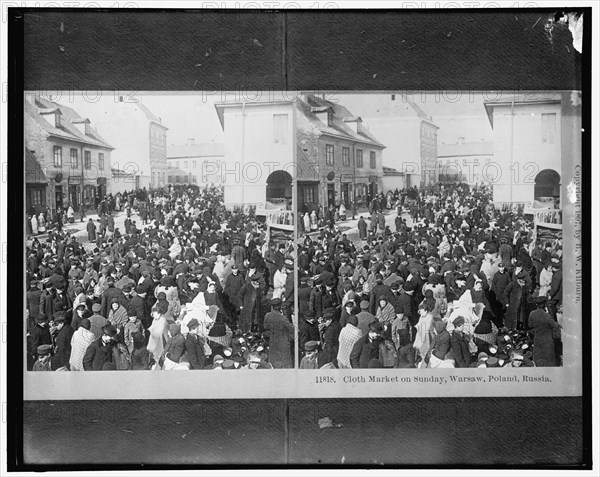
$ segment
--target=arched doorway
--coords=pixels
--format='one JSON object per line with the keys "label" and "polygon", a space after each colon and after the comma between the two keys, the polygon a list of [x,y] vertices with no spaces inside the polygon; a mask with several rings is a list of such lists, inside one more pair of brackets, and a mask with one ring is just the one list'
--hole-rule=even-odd
{"label": "arched doorway", "polygon": [[282,170],[278,170],[271,173],[267,178],[266,195],[266,200],[274,202],[286,202],[292,199],[292,176],[287,172]]}
{"label": "arched doorway", "polygon": [[554,170],[550,169],[546,169],[539,172],[535,178],[534,195],[534,199],[539,202],[550,205],[552,205],[556,208],[560,208],[560,175]]}

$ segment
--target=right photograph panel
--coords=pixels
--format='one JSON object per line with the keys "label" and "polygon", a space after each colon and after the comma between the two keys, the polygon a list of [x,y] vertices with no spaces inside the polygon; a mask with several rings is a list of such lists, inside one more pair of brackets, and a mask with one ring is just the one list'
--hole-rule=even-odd
{"label": "right photograph panel", "polygon": [[[563,323],[563,290],[562,179],[564,169],[571,177],[581,156],[580,144],[574,139],[581,120],[579,92],[472,92],[300,92],[296,112],[297,170],[296,176],[298,303],[298,335],[297,358],[299,369],[553,367],[563,366],[563,327],[567,328],[565,342],[577,335],[581,323],[576,310],[570,323]],[[565,355],[578,356],[580,351],[565,349]]]}

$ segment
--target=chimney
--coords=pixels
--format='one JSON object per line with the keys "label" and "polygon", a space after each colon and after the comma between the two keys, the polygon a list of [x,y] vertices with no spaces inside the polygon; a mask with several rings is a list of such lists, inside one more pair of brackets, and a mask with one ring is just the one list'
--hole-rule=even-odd
{"label": "chimney", "polygon": [[465,142],[465,138],[463,137],[458,137],[458,144],[464,144]]}
{"label": "chimney", "polygon": [[187,146],[193,146],[195,143],[195,139],[193,138],[188,138],[187,141]]}

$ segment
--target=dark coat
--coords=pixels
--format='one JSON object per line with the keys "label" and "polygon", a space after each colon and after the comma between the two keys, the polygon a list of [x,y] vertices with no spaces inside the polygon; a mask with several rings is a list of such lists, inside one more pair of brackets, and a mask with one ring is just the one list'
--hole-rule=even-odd
{"label": "dark coat", "polygon": [[534,334],[533,349],[533,360],[537,366],[556,366],[556,358],[554,338],[554,334],[559,328],[558,323],[553,320],[551,316],[542,309],[536,309],[529,316],[529,325]]}
{"label": "dark coat", "polygon": [[101,309],[100,314],[105,317],[107,317],[110,311],[110,306],[113,298],[117,298],[119,302],[123,307],[127,309],[128,301],[121,289],[117,288],[113,286],[109,286],[102,295]]}
{"label": "dark coat", "polygon": [[272,311],[266,314],[264,321],[264,329],[270,331],[269,348],[269,355],[268,362],[275,368],[293,368],[291,348],[294,338],[294,326],[280,312]]}
{"label": "dark coat", "polygon": [[509,330],[516,329],[518,323],[523,321],[525,329],[527,326],[527,316],[526,312],[527,304],[527,291],[526,286],[522,287],[515,281],[512,281],[505,290],[504,295],[505,303],[508,303],[508,308],[505,317],[505,325]]}
{"label": "dark coat", "polygon": [[370,361],[374,359],[380,359],[380,347],[379,349],[380,340],[371,341],[368,334],[365,335],[354,344],[350,357],[350,363],[353,368],[367,368]]}
{"label": "dark coat", "polygon": [[46,344],[52,344],[52,338],[48,326],[41,326],[38,323],[30,332],[28,339],[28,353],[32,356],[37,357],[37,350],[38,346]]}
{"label": "dark coat", "polygon": [[339,321],[333,321],[326,330],[323,335],[323,351],[322,356],[319,356],[320,363],[325,364],[332,362],[337,356],[339,349],[339,336],[342,328]]}
{"label": "dark coat", "polygon": [[244,285],[245,281],[244,277],[239,273],[236,275],[230,274],[227,278],[225,282],[224,293],[228,298],[231,304],[238,308],[242,305],[241,300],[239,294],[241,290]]}
{"label": "dark coat", "polygon": [[71,350],[71,341],[74,331],[72,327],[65,324],[57,334],[55,342],[55,350],[54,355],[52,358],[51,369],[54,371],[69,364]]}
{"label": "dark coat", "polygon": [[407,318],[411,326],[416,326],[419,320],[418,313],[416,313],[413,300],[411,296],[401,292],[397,299],[394,299],[394,306],[397,313],[403,313],[405,318]]}
{"label": "dark coat", "polygon": [[312,288],[306,285],[301,285],[297,288],[298,296],[298,305],[300,314],[304,314],[305,312],[309,310],[309,304]]}
{"label": "dark coat", "polygon": [[29,311],[30,320],[31,319],[35,320],[38,316],[40,311],[40,298],[42,294],[42,290],[36,289],[31,289],[26,293],[27,304],[27,308]]}
{"label": "dark coat", "polygon": [[89,345],[83,359],[83,366],[85,371],[101,371],[105,363],[113,362],[113,346],[112,342],[107,345],[103,344],[102,338],[98,338]]}
{"label": "dark coat", "polygon": [[238,324],[243,333],[249,332],[253,322],[258,322],[258,316],[260,305],[259,301],[260,289],[255,289],[252,284],[246,283],[239,292],[241,303],[243,307],[241,311]]}
{"label": "dark coat", "polygon": [[178,333],[173,337],[169,340],[165,347],[164,351],[165,357],[178,364],[185,350],[185,340],[182,334]]}
{"label": "dark coat", "polygon": [[320,341],[320,335],[317,322],[310,323],[303,318],[299,326],[299,334],[298,338],[299,348],[300,352],[304,351],[304,346],[307,342],[312,341]]}
{"label": "dark coat", "polygon": [[[137,318],[141,321],[145,328],[148,328],[151,323],[151,320],[145,299],[142,298],[137,295],[132,296],[127,307],[128,312],[131,311],[135,311]],[[145,325],[148,324],[148,326]]]}
{"label": "dark coat", "polygon": [[393,297],[393,294],[389,286],[382,284],[378,284],[373,287],[371,291],[370,298],[369,312],[374,315],[376,314],[377,308],[379,304],[378,301],[380,296],[385,296],[388,300],[389,303]]}
{"label": "dark coat", "polygon": [[88,221],[87,226],[88,241],[92,241],[96,240],[96,229],[95,225],[92,221]]}
{"label": "dark coat", "polygon": [[185,340],[185,349],[188,360],[190,364],[190,369],[195,370],[200,369],[204,369],[206,365],[206,360],[204,350],[204,343],[202,339],[196,335],[189,332]]}
{"label": "dark coat", "polygon": [[462,368],[469,367],[471,360],[468,337],[464,333],[454,330],[451,336],[451,347],[455,360],[455,368]]}

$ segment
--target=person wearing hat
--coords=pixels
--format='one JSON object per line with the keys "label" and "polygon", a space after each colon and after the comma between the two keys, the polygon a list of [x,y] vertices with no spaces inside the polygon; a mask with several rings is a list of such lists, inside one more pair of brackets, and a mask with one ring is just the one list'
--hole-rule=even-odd
{"label": "person wearing hat", "polygon": [[32,371],[52,371],[51,366],[52,346],[49,344],[45,344],[37,347],[36,352],[37,359],[32,367]]}
{"label": "person wearing hat", "polygon": [[169,324],[168,332],[170,337],[164,349],[164,361],[163,370],[173,370],[181,366],[181,359],[185,351],[185,339],[181,333],[181,326],[177,323]]}
{"label": "person wearing hat", "polygon": [[445,321],[438,321],[434,323],[435,335],[431,342],[431,350],[429,362],[429,368],[435,368],[440,367],[446,358],[451,346],[451,338],[449,333],[446,328],[447,324]]}
{"label": "person wearing hat", "polygon": [[32,280],[30,283],[30,287],[26,294],[26,306],[29,313],[29,318],[27,326],[27,330],[28,332],[35,327],[36,320],[40,313],[40,299],[43,291],[39,287],[39,280]]}
{"label": "person wearing hat", "polygon": [[191,370],[200,370],[206,368],[205,340],[200,335],[200,329],[199,322],[194,318],[187,323],[189,331],[185,339],[185,350],[189,365]]}
{"label": "person wearing hat", "polygon": [[339,322],[339,313],[333,308],[326,308],[323,312],[323,316],[318,320],[318,324],[320,335],[321,350],[319,354],[319,362],[321,366],[332,362],[336,359],[339,347],[339,335],[341,330],[341,326]]}
{"label": "person wearing hat", "polygon": [[422,362],[425,362],[431,349],[432,341],[434,337],[434,320],[431,312],[432,312],[433,307],[429,304],[425,302],[418,306],[419,320],[416,325],[416,331],[413,346],[417,352],[418,356],[420,356]]}
{"label": "person wearing hat", "polygon": [[56,312],[53,319],[54,327],[53,326],[55,338],[54,355],[53,354],[51,369],[55,371],[61,368],[66,368],[69,362],[71,351],[71,341],[74,331],[72,327],[65,325],[65,312]]}
{"label": "person wearing hat", "polygon": [[529,295],[529,291],[526,285],[526,278],[527,274],[524,270],[515,275],[515,280],[510,283],[506,288],[504,294],[504,301],[507,305],[504,324],[509,330],[518,329],[527,330],[528,313],[527,300]]}
{"label": "person wearing hat", "polygon": [[454,327],[451,336],[451,347],[454,358],[456,368],[463,368],[470,367],[471,359],[469,344],[470,337],[464,330],[465,321],[464,317],[460,316],[455,318],[452,323]]}
{"label": "person wearing hat", "polygon": [[392,294],[391,288],[383,283],[383,276],[379,273],[375,273],[375,286],[371,289],[370,298],[370,303],[369,312],[375,316],[380,305],[380,299],[383,295],[385,297],[388,303],[393,299]]}
{"label": "person wearing hat", "polygon": [[300,313],[301,318],[298,333],[298,344],[301,356],[305,344],[310,341],[320,341],[320,334],[316,317],[314,312],[309,310]]}
{"label": "person wearing hat", "polygon": [[239,310],[242,305],[239,295],[241,290],[245,284],[245,280],[242,274],[240,274],[239,267],[238,265],[234,263],[231,268],[231,274],[225,279],[224,290],[224,295],[229,306],[230,314],[234,320],[232,321],[237,322],[237,317]]}
{"label": "person wearing hat", "polygon": [[292,351],[291,353],[294,340],[294,327],[281,312],[281,308],[282,302],[281,298],[273,298],[271,301],[271,311],[265,315],[264,322],[264,329],[270,333],[269,344],[269,355],[268,362],[275,368],[293,368]]}
{"label": "person wearing hat", "polygon": [[350,364],[352,368],[368,368],[369,362],[373,359],[381,359],[380,347],[383,337],[384,329],[383,324],[377,321],[370,323],[368,333],[355,343],[350,354]]}
{"label": "person wearing hat", "polygon": [[261,285],[261,280],[262,276],[257,272],[251,275],[249,280],[244,284],[239,293],[239,298],[241,305],[238,326],[244,334],[250,331],[254,328],[259,328],[261,324],[260,308],[260,304],[264,294]]}
{"label": "person wearing hat", "polygon": [[90,329],[94,335],[96,340],[102,336],[102,328],[109,323],[108,319],[100,314],[101,310],[101,305],[97,303],[92,305],[92,316],[88,317],[91,325]]}
{"label": "person wearing hat", "polygon": [[548,312],[555,321],[557,318],[557,311],[562,305],[562,297],[563,293],[562,286],[562,264],[559,262],[552,262],[552,269],[553,273],[549,291],[548,292],[548,303],[547,301]]}
{"label": "person wearing hat", "polygon": [[38,347],[42,345],[48,345],[52,346],[52,336],[51,336],[48,324],[48,320],[45,314],[39,314],[36,320],[36,326],[28,333],[27,342],[28,353],[27,354],[27,369],[31,371],[38,357]]}
{"label": "person wearing hat", "polygon": [[117,334],[117,330],[112,324],[107,324],[102,329],[102,336],[91,343],[87,349],[83,359],[83,367],[85,371],[99,371],[103,370],[105,363],[113,363],[113,348]]}
{"label": "person wearing hat", "polygon": [[128,317],[128,321],[124,325],[123,334],[124,332],[124,342],[128,349],[129,353],[132,353],[134,349],[134,345],[133,334],[137,332],[141,333],[143,335],[145,334],[145,330],[143,326],[142,321],[138,318],[136,310],[130,307],[127,313]]}
{"label": "person wearing hat", "polygon": [[153,319],[153,321],[149,329],[149,336],[147,346],[148,351],[151,353],[151,357],[154,361],[154,369],[158,370],[162,369],[162,360],[164,353],[164,345],[169,340],[168,329],[167,314],[169,310],[169,303],[165,300],[159,300],[155,305],[151,312]]}
{"label": "person wearing hat", "polygon": [[125,307],[129,304],[121,289],[117,288],[115,285],[115,280],[113,276],[108,276],[105,282],[106,288],[102,294],[101,309],[100,314],[105,317],[108,317],[114,299],[117,299],[118,303]]}
{"label": "person wearing hat", "polygon": [[77,330],[73,334],[71,341],[71,351],[69,359],[69,369],[72,371],[83,371],[83,359],[90,344],[96,339],[91,329],[91,324],[89,318],[83,318],[80,322]]}
{"label": "person wearing hat", "polygon": [[320,368],[318,360],[319,342],[315,340],[312,340],[305,343],[303,347],[304,352],[304,356],[300,363],[300,369],[316,369]]}
{"label": "person wearing hat", "polygon": [[337,356],[337,364],[340,369],[346,368],[347,369],[351,368],[350,359],[350,355],[355,343],[362,338],[363,334],[361,330],[358,327],[358,318],[352,314],[348,319],[346,324],[340,332],[339,339],[339,348]]}
{"label": "person wearing hat", "polygon": [[376,320],[375,316],[369,312],[370,303],[363,299],[360,303],[360,312],[356,315],[358,322],[357,326],[361,331],[362,335],[365,336],[369,331],[369,325]]}
{"label": "person wearing hat", "polygon": [[533,360],[538,367],[543,366],[557,366],[558,359],[556,341],[559,340],[560,327],[557,323],[546,310],[547,300],[545,296],[538,296],[535,300],[536,309],[529,314],[529,325],[531,330],[534,334],[533,345]]}
{"label": "person wearing hat", "polygon": [[498,262],[498,269],[493,278],[491,287],[492,303],[496,303],[495,309],[497,318],[496,324],[501,327],[504,326],[504,318],[508,302],[506,301],[505,290],[511,282],[510,276],[503,262]]}

